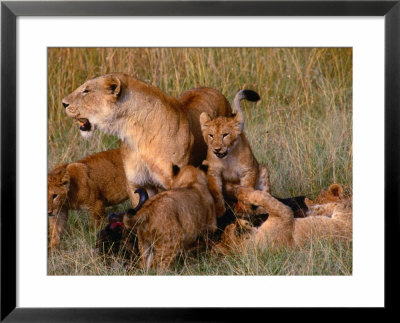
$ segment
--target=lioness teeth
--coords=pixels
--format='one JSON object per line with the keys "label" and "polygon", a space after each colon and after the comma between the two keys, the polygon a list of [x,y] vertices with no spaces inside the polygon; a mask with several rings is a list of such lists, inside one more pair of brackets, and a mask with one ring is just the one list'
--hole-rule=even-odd
{"label": "lioness teeth", "polygon": [[77,121],[79,125],[79,129],[83,131],[90,131],[91,129],[91,124],[88,119],[84,118],[81,118],[77,120]]}
{"label": "lioness teeth", "polygon": [[81,119],[76,120],[78,121],[79,126],[83,126],[88,120],[83,118]]}

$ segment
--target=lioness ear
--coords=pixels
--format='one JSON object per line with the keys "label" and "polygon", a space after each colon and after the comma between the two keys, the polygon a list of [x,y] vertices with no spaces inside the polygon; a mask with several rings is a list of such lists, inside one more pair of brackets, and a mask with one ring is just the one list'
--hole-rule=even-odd
{"label": "lioness ear", "polygon": [[121,92],[121,80],[116,76],[112,75],[107,77],[104,79],[104,88],[107,94],[109,94],[114,101],[117,99]]}
{"label": "lioness ear", "polygon": [[204,113],[201,113],[200,118],[200,123],[203,130],[203,128],[205,123],[211,120],[211,118],[206,112],[202,112]]}
{"label": "lioness ear", "polygon": [[333,184],[329,187],[329,191],[333,196],[337,197],[342,198],[343,194],[343,188],[338,184]]}

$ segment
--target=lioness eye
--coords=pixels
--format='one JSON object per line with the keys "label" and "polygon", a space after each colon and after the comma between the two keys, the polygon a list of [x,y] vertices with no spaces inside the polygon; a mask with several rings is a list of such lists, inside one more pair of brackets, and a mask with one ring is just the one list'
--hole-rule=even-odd
{"label": "lioness eye", "polygon": [[208,137],[213,138],[213,135],[211,134],[208,135],[210,136]]}
{"label": "lioness eye", "polygon": [[225,133],[221,136],[224,138],[229,134],[227,133]]}
{"label": "lioness eye", "polygon": [[53,194],[53,199],[55,199],[58,195],[57,194]]}
{"label": "lioness eye", "polygon": [[89,91],[90,90],[86,89],[82,92],[84,93],[88,93]]}

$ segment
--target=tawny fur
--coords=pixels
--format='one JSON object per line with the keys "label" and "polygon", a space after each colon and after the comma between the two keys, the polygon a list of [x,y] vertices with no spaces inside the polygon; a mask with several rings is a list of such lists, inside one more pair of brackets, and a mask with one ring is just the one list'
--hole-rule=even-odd
{"label": "tawny fur", "polygon": [[207,188],[207,179],[205,174],[200,170],[192,166],[187,166],[182,168],[174,180],[172,189],[158,194],[149,199],[138,212],[134,217],[124,216],[124,223],[127,228],[136,228],[142,267],[147,268],[155,267],[161,270],[167,269],[180,251],[190,248],[199,236],[205,236],[216,231],[216,220],[215,209],[213,199]]}
{"label": "tawny fur", "polygon": [[208,166],[208,178],[209,188],[215,200],[217,216],[221,216],[225,213],[224,196],[228,199],[234,199],[234,188],[240,186],[253,188],[270,192],[270,182],[267,168],[263,165],[259,165],[253,154],[249,143],[243,131],[243,127],[244,121],[238,97],[242,91],[235,96],[235,105],[236,115],[232,117],[225,117],[221,116],[213,118],[205,112],[200,115],[200,121],[203,137],[208,146],[207,155],[207,160],[203,163]]}
{"label": "tawny fur", "polygon": [[234,234],[236,226],[244,226],[250,224],[245,220],[241,220],[229,226],[225,229],[223,239],[217,250],[224,253],[230,250],[244,250],[250,241],[260,247],[266,247],[272,249],[283,247],[288,247],[301,246],[308,241],[321,238],[351,239],[352,235],[352,202],[351,197],[343,197],[341,185],[336,184],[332,184],[328,190],[324,191],[313,201],[307,199],[307,204],[309,208],[306,218],[295,218],[291,208],[278,201],[267,192],[259,191],[248,188],[239,188],[237,191],[237,197],[242,203],[255,205],[263,207],[268,211],[269,217],[259,228],[248,231],[242,235]]}
{"label": "tawny fur", "polygon": [[97,221],[104,215],[105,207],[118,204],[128,199],[128,194],[126,189],[125,176],[119,148],[107,151],[98,153],[85,158],[77,162],[59,165],[48,174],[48,200],[49,230],[50,241],[49,246],[50,250],[59,244],[62,234],[66,228],[69,209],[77,210],[81,209],[88,210],[90,216],[92,220]]}
{"label": "tawny fur", "polygon": [[162,92],[157,88],[122,73],[115,73],[98,77],[87,81],[72,93],[63,99],[63,103],[69,116],[77,120],[81,127],[82,136],[89,137],[95,128],[99,128],[103,132],[117,135],[124,144],[121,150],[127,181],[129,195],[133,205],[137,204],[137,197],[134,193],[135,189],[139,187],[154,188],[148,192],[153,195],[158,189],[168,189],[172,187],[172,164],[182,167],[188,164],[199,166],[206,155],[206,146],[202,139],[199,118],[201,112],[207,112],[211,117],[230,115],[231,109],[230,104],[220,92],[209,88],[200,88],[186,91],[177,99]]}
{"label": "tawny fur", "polygon": [[228,225],[224,230],[221,236],[221,241],[214,246],[212,250],[214,253],[229,254],[232,250],[239,251],[244,251],[249,243],[249,239],[251,239],[257,230],[251,225],[249,221],[239,218],[233,223]]}

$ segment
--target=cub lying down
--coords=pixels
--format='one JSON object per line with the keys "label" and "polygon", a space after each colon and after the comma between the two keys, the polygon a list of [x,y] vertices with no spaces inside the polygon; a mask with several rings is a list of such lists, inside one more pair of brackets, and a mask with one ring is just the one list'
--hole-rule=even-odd
{"label": "cub lying down", "polygon": [[49,234],[50,238],[49,249],[56,247],[59,244],[62,234],[66,228],[69,209],[77,210],[82,209],[88,210],[90,216],[92,220],[97,221],[104,215],[105,207],[118,204],[128,199],[128,195],[126,189],[126,184],[125,175],[119,148],[107,151],[98,153],[85,158],[77,162],[59,165],[48,174],[48,200]]}
{"label": "cub lying down", "polygon": [[159,193],[148,200],[136,214],[124,216],[124,224],[128,229],[135,228],[137,232],[139,250],[141,257],[141,264],[143,268],[158,267],[162,269],[167,269],[179,252],[191,246],[196,240],[200,236],[215,232],[216,228],[216,217],[213,199],[207,187],[207,179],[205,174],[199,169],[192,166],[186,166],[180,169],[175,166],[173,172],[177,174],[173,180],[173,189]]}
{"label": "cub lying down", "polygon": [[247,205],[254,205],[263,207],[268,211],[269,215],[268,219],[259,228],[255,228],[250,225],[248,221],[241,219],[230,225],[226,228],[223,234],[221,243],[216,246],[216,251],[225,253],[233,249],[242,249],[251,242],[261,247],[267,247],[272,249],[284,246],[300,246],[311,239],[316,239],[326,237],[350,239],[352,235],[352,202],[351,197],[344,197],[342,187],[337,184],[332,184],[329,189],[320,193],[314,201],[305,198],[308,209],[306,218],[295,218],[292,209],[271,196],[268,192],[251,189],[242,187],[237,190],[237,196],[238,200]]}
{"label": "cub lying down", "polygon": [[218,116],[213,119],[204,111],[200,116],[200,123],[204,139],[208,146],[207,155],[207,160],[202,163],[208,166],[208,178],[209,188],[215,199],[217,216],[221,216],[225,213],[224,197],[234,198],[234,187],[241,186],[253,188],[270,192],[270,186],[269,175],[266,167],[259,165],[253,154],[249,143],[243,131],[244,127],[244,117],[240,105],[240,101],[244,99],[251,101],[258,101],[260,98],[258,94],[250,90],[242,90],[237,93],[234,100],[234,108],[236,111],[236,115],[231,117]]}

